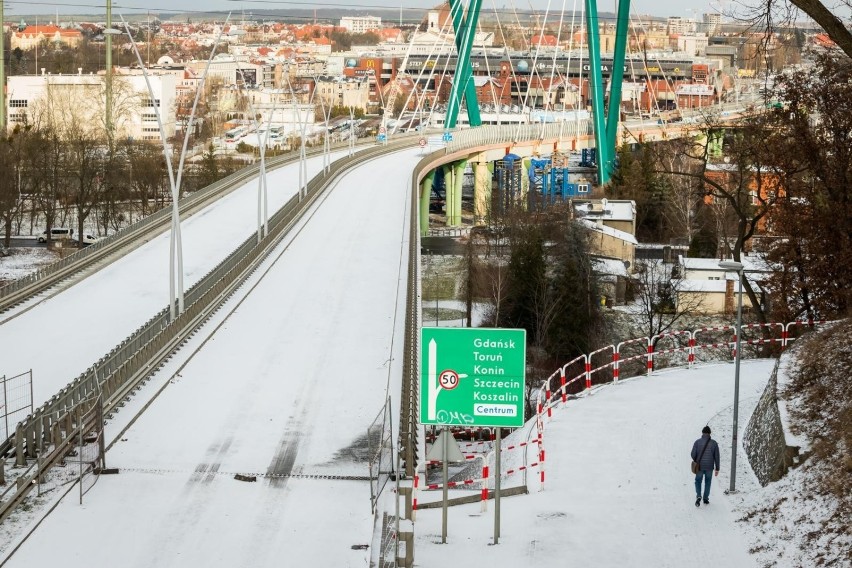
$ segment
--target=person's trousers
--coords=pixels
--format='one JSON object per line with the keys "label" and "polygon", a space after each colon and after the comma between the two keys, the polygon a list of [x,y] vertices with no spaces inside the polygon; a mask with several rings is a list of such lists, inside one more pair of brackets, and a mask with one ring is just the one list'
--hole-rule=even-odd
{"label": "person's trousers", "polygon": [[712,476],[712,470],[700,470],[695,477],[695,486],[696,496],[702,495],[701,489],[702,485],[702,478],[704,481],[704,486],[703,499],[705,500],[709,499]]}

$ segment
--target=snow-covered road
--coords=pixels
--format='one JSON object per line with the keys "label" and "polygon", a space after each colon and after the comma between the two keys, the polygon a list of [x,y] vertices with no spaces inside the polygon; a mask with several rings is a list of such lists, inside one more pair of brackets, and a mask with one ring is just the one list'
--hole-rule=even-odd
{"label": "snow-covered road", "polygon": [[[107,455],[107,465],[120,468],[120,475],[102,477],[80,507],[72,491],[10,560],[8,566],[40,566],[58,562],[92,566],[366,566],[371,551],[352,547],[370,543],[373,525],[369,481],[324,479],[319,476],[368,476],[367,463],[350,457],[364,446],[366,431],[388,396],[398,398],[404,319],[411,172],[419,157],[419,150],[407,150],[363,164],[336,186],[292,239],[282,243],[280,260],[266,262],[240,291],[255,288],[241,303],[238,293],[151,382],[169,385]],[[272,475],[252,483],[234,480],[234,473]],[[203,348],[178,372],[179,363],[197,347]],[[219,324],[219,330],[202,346],[203,339]]]}
{"label": "snow-covered road", "polygon": [[[169,232],[167,231],[132,252],[59,294],[0,326],[0,375],[12,376],[33,369],[33,402],[36,407],[53,395],[155,314],[168,305]],[[184,282],[187,290],[257,229],[257,180],[255,179],[182,222],[185,273]],[[294,163],[268,173],[268,207],[271,215],[298,191],[298,164]],[[319,156],[308,160],[308,173],[311,177],[321,171],[323,158]],[[332,158],[343,156],[347,152],[337,152]]]}

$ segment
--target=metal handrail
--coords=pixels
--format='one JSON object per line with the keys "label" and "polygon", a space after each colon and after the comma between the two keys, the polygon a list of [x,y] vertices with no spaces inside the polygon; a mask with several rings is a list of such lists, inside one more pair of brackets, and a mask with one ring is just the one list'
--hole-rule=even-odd
{"label": "metal handrail", "polygon": [[[75,408],[94,393],[104,393],[106,413],[115,408],[145,378],[154,372],[191,334],[195,332],[252,272],[320,194],[338,178],[363,161],[415,145],[420,133],[399,136],[383,145],[373,147],[333,162],[327,172],[316,176],[308,183],[307,198],[293,197],[271,217],[269,234],[258,243],[254,234],[250,236],[221,262],[189,289],[186,295],[187,310],[169,322],[168,308],[164,308],[17,425],[15,434],[0,445],[0,455],[7,455],[14,448],[18,462],[24,462],[26,457],[34,457],[44,448],[48,433],[55,431]],[[416,443],[417,403],[417,353],[419,322],[419,223],[417,191],[412,191],[412,197],[407,294],[403,402],[400,407],[406,415],[404,432],[409,450],[406,470],[415,467],[414,447]],[[414,188],[420,169],[446,153],[440,150],[421,161],[414,172]],[[239,183],[244,177],[234,175],[216,184],[221,189],[227,184]],[[475,136],[469,143],[469,150],[483,144]]]}

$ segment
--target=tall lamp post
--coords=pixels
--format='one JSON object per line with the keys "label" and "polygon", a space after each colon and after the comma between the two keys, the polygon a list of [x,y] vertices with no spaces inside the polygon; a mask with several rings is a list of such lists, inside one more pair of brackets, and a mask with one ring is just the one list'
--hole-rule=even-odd
{"label": "tall lamp post", "polygon": [[736,327],[735,346],[735,383],[733,415],[732,453],[731,464],[730,487],[728,493],[736,493],[736,472],[738,440],[738,416],[739,394],[740,362],[741,358],[742,300],[742,292],[743,270],[744,266],[741,262],[731,261],[721,261],[718,266],[727,271],[733,271],[737,272],[739,282],[738,289],[738,297]]}

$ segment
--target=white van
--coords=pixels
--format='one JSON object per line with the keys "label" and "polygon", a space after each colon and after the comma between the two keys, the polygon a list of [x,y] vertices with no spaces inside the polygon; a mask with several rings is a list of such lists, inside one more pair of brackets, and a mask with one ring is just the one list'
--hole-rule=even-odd
{"label": "white van", "polygon": [[[73,237],[73,229],[67,228],[52,228],[50,232],[50,237],[52,241],[67,240],[71,240]],[[40,243],[44,243],[48,240],[47,236],[47,231],[43,231],[41,235],[39,235],[37,241]]]}

